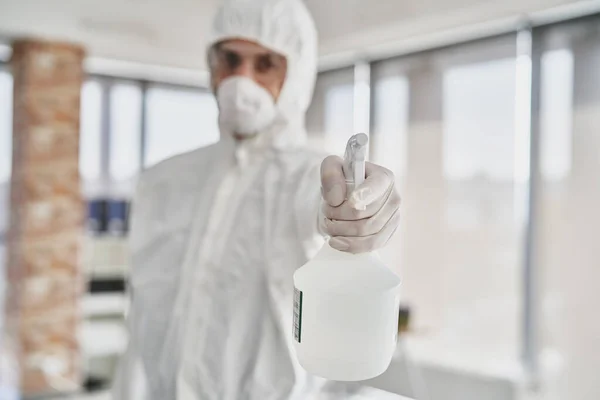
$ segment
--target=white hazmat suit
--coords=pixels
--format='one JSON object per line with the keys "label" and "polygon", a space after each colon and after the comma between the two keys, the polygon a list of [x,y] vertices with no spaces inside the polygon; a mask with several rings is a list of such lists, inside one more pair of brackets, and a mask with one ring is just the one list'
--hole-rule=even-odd
{"label": "white hazmat suit", "polygon": [[[316,73],[316,32],[310,15],[300,0],[233,0],[225,3],[217,13],[209,45],[231,38],[241,38],[256,42],[287,57],[287,75],[277,102],[275,121],[255,138],[236,143],[221,123],[221,141],[217,144],[169,159],[146,171],[141,178],[133,207],[131,239],[132,267],[130,280],[132,303],[129,318],[130,341],[114,391],[116,399],[187,400],[237,400],[348,399],[360,391],[358,385],[328,382],[308,375],[295,360],[292,343],[293,272],[307,261],[324,242],[317,227],[321,194],[319,168],[323,157],[305,150],[304,115],[311,99]],[[145,395],[136,395],[138,388],[142,376]],[[359,398],[388,398],[382,394]]]}

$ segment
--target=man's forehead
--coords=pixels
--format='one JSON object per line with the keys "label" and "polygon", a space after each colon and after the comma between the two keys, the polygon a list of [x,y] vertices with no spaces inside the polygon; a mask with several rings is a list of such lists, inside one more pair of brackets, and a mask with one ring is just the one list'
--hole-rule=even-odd
{"label": "man's forehead", "polygon": [[280,56],[282,55],[265,47],[255,42],[243,39],[228,39],[218,43],[216,48],[242,54],[249,55],[275,54]]}

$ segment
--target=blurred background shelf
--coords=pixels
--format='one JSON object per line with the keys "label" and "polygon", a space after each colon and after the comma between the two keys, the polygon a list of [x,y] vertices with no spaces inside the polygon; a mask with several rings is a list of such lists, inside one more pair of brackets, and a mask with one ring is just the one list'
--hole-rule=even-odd
{"label": "blurred background shelf", "polygon": [[114,235],[103,233],[89,234],[85,239],[84,252],[84,271],[88,290],[82,301],[83,323],[81,327],[80,335],[82,354],[86,368],[85,370],[88,382],[92,382],[98,388],[109,386],[116,371],[120,356],[124,352],[127,341],[127,332],[125,324],[125,318],[129,304],[129,298],[126,292],[129,259],[127,248],[127,239],[123,234]]}

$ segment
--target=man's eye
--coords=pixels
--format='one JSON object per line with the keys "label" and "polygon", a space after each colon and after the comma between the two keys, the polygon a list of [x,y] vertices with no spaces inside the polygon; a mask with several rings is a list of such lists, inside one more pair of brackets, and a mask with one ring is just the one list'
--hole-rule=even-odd
{"label": "man's eye", "polygon": [[225,52],[224,57],[226,65],[231,69],[235,69],[240,65],[241,61],[241,59],[238,54],[237,54],[233,52]]}
{"label": "man's eye", "polygon": [[256,66],[257,71],[261,72],[265,72],[275,67],[275,65],[271,57],[269,56],[262,56],[258,58]]}

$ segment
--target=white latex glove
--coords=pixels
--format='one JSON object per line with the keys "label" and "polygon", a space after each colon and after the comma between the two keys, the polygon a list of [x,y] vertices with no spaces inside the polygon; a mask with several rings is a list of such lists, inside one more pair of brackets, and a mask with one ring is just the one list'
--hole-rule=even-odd
{"label": "white latex glove", "polygon": [[365,167],[366,173],[366,180],[348,196],[346,192],[346,182],[343,171],[343,160],[336,156],[329,156],[321,163],[321,180],[323,201],[321,209],[321,227],[324,232],[331,237],[329,243],[331,247],[343,251],[354,253],[369,252],[383,247],[395,232],[399,224],[399,208],[401,201],[400,197],[395,188],[394,174],[386,168],[367,162]]}

